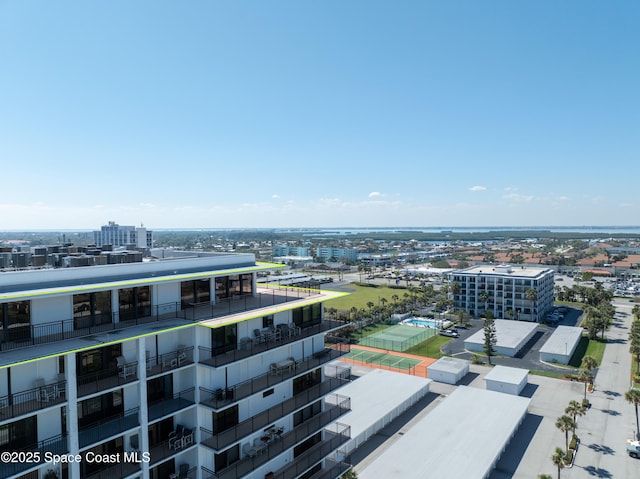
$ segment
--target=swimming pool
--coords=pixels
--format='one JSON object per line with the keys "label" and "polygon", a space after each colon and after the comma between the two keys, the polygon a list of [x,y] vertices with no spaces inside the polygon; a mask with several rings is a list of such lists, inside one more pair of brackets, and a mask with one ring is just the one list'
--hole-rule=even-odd
{"label": "swimming pool", "polygon": [[433,320],[421,318],[412,318],[404,321],[403,323],[409,325],[421,327],[425,327],[433,329],[438,329],[443,327],[443,321]]}

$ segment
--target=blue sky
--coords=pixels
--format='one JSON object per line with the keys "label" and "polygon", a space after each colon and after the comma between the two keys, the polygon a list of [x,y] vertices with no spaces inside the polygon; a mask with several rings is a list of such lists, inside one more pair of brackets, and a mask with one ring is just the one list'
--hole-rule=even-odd
{"label": "blue sky", "polygon": [[314,227],[337,226],[639,225],[640,133],[640,1],[559,1],[260,1],[48,1],[0,0],[0,229],[95,229],[109,220],[158,228]]}

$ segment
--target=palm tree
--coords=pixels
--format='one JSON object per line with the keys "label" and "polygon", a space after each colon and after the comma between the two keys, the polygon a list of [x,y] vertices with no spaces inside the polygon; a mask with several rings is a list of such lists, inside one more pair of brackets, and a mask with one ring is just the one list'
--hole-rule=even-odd
{"label": "palm tree", "polygon": [[640,441],[640,424],[638,412],[638,406],[640,403],[640,389],[633,388],[626,392],[625,393],[625,399],[629,402],[634,405],[635,409],[636,421],[636,439]]}
{"label": "palm tree", "polygon": [[568,446],[569,442],[568,437],[568,432],[575,429],[575,423],[572,418],[566,415],[557,418],[555,425],[559,429],[565,433],[566,452],[568,453]]}
{"label": "palm tree", "polygon": [[586,400],[587,385],[593,382],[593,377],[592,373],[588,370],[586,369],[582,369],[578,375],[578,379],[580,382],[584,382],[584,398],[585,402]]}
{"label": "palm tree", "polygon": [[538,477],[538,479],[552,479],[551,475],[547,474],[539,474]]}
{"label": "palm tree", "polygon": [[640,341],[634,340],[633,339],[630,345],[630,353],[635,357],[636,361],[636,369],[640,374]]}
{"label": "palm tree", "polygon": [[489,294],[485,291],[482,291],[479,295],[478,297],[480,301],[484,303],[484,311],[485,309],[486,311],[489,298]]}
{"label": "palm tree", "polygon": [[572,432],[575,435],[575,429],[577,426],[576,418],[585,414],[586,410],[584,406],[580,403],[578,401],[572,400],[569,404],[565,409],[565,413],[571,415],[574,422],[574,428]]}
{"label": "palm tree", "polygon": [[566,461],[566,457],[564,452],[560,447],[556,447],[556,448],[553,455],[552,455],[551,459],[553,463],[557,468],[558,474],[558,479],[560,479],[560,474],[561,468],[565,467]]}
{"label": "palm tree", "polygon": [[533,315],[534,307],[534,303],[537,299],[537,293],[535,289],[533,288],[528,288],[525,292],[525,299],[531,302],[531,311],[530,316],[532,319]]}
{"label": "palm tree", "polygon": [[582,367],[591,371],[591,372],[593,376],[593,371],[598,365],[598,364],[595,358],[591,356],[584,356],[582,362]]}

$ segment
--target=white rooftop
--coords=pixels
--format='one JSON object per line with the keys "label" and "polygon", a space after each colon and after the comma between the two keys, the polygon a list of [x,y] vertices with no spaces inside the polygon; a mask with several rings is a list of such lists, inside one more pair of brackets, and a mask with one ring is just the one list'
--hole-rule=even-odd
{"label": "white rooftop", "polygon": [[355,438],[381,418],[393,410],[400,404],[415,394],[426,388],[428,393],[428,388],[432,380],[415,376],[375,369],[341,388],[337,393],[351,398],[351,411],[341,417],[339,422],[350,425],[351,431],[351,437]]}
{"label": "white rooftop", "polygon": [[[494,323],[496,330],[496,337],[497,341],[496,346],[506,348],[518,348],[531,332],[537,328],[537,323],[521,321],[496,319]],[[466,343],[475,343],[484,344],[484,329],[481,329],[464,341]]]}
{"label": "white rooftop", "polygon": [[541,348],[539,353],[555,354],[562,355],[570,353],[573,351],[573,347],[581,338],[583,333],[583,329],[579,327],[562,326],[558,326],[549,338]]}
{"label": "white rooftop", "polygon": [[548,273],[553,273],[552,269],[546,268],[527,267],[519,265],[478,265],[463,270],[455,271],[456,275],[462,274],[467,275],[489,275],[505,277],[520,277],[533,278],[541,276]]}
{"label": "white rooftop", "polygon": [[484,377],[485,381],[493,381],[511,384],[520,384],[524,378],[528,375],[529,371],[525,369],[509,367],[497,365]]}
{"label": "white rooftop", "polygon": [[461,359],[453,358],[444,356],[435,362],[428,366],[428,370],[435,370],[450,373],[457,374],[465,370],[469,365],[469,361]]}
{"label": "white rooftop", "polygon": [[[408,479],[422,479],[426,477],[478,479],[486,477],[492,469],[496,460],[504,449],[527,411],[531,399],[471,387],[459,386],[454,392],[358,474],[361,479],[397,478]],[[472,413],[461,416],[461,411],[474,411]]]}

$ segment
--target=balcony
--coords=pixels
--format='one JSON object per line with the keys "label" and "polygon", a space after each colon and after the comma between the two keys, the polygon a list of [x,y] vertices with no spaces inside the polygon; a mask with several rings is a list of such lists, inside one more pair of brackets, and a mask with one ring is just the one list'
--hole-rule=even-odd
{"label": "balcony", "polygon": [[31,347],[35,345],[61,341],[67,339],[84,337],[96,334],[169,319],[178,318],[194,321],[214,318],[236,313],[277,305],[319,295],[318,290],[312,288],[304,289],[289,289],[285,287],[260,285],[260,291],[255,296],[249,295],[220,300],[215,304],[197,305],[182,310],[180,302],[165,303],[151,307],[149,316],[125,320],[117,313],[98,315],[25,326],[23,331],[17,337],[9,336],[0,336],[0,351]]}
{"label": "balcony", "polygon": [[[21,451],[39,453],[40,459],[34,462],[0,462],[0,477],[8,477],[19,474],[29,469],[45,463],[44,456],[47,451],[53,454],[65,454],[68,452],[67,435],[59,435],[41,441],[31,446],[19,449]],[[17,449],[14,448],[7,449],[12,452]]]}
{"label": "balcony", "polygon": [[148,357],[146,361],[147,378],[170,371],[193,363],[193,355],[194,347],[192,346],[188,347],[179,347],[177,350],[154,357]]}
{"label": "balcony", "polygon": [[[325,438],[295,458],[291,464],[274,473],[271,479],[294,479],[322,460],[350,439],[351,430],[348,425],[336,423],[332,431],[325,430]],[[245,476],[277,455],[295,445],[295,442],[290,442],[288,446],[284,448],[285,434],[281,441],[277,441],[265,454],[247,459],[243,459],[217,472],[214,472],[202,466],[202,478],[207,479],[234,479]],[[303,436],[300,440],[307,439]]]}
{"label": "balcony", "polygon": [[195,404],[195,388],[190,388],[175,394],[171,397],[161,399],[153,402],[148,405],[148,419],[150,422],[165,416],[172,414]]}
{"label": "balcony", "polygon": [[336,423],[325,430],[325,438],[295,458],[292,463],[275,472],[271,479],[293,479],[299,476],[344,444],[350,439],[350,426],[340,423]]}
{"label": "balcony", "polygon": [[264,429],[278,420],[290,414],[308,404],[328,394],[346,384],[345,380],[337,378],[329,378],[323,382],[308,389],[281,403],[274,406],[243,421],[236,425],[217,434],[205,428],[201,428],[203,441],[201,443],[215,450],[222,450],[232,444],[251,434]]}
{"label": "balcony", "polygon": [[[328,406],[325,410],[297,426],[289,432],[282,434],[280,438],[267,444],[259,454],[245,455],[244,458],[217,472],[212,477],[218,479],[235,479],[243,477],[282,453],[308,438],[350,410],[350,398],[343,397],[342,401],[337,404]],[[316,444],[296,458],[294,462],[296,466],[300,460],[303,466],[302,472],[310,467],[309,462],[313,460],[312,464],[322,459],[349,439],[348,425],[345,432],[338,433],[324,432],[330,437]],[[316,459],[317,454],[323,454],[320,459]]]}
{"label": "balcony", "polygon": [[344,462],[337,461],[331,458],[327,458],[325,461],[325,466],[319,471],[311,476],[310,479],[333,479],[339,477],[352,467],[351,465]]}
{"label": "balcony", "polygon": [[39,386],[35,388],[5,396],[0,397],[0,421],[13,418],[62,403],[66,401],[66,381],[58,381]]}
{"label": "balcony", "polygon": [[116,416],[102,420],[92,424],[79,428],[79,446],[82,448],[94,443],[100,442],[110,437],[115,436],[135,427],[139,426],[139,409],[135,408],[124,412]]}
{"label": "balcony", "polygon": [[200,363],[216,367],[222,366],[269,350],[319,334],[343,327],[346,323],[330,320],[326,320],[315,325],[301,329],[296,335],[274,335],[266,340],[256,341],[250,338],[241,338],[238,345],[223,349],[213,350],[209,348],[199,347],[200,355]]}
{"label": "balcony", "polygon": [[126,462],[122,461],[117,464],[112,465],[98,471],[96,471],[88,475],[83,476],[83,479],[108,479],[119,478],[123,479],[140,471],[140,463],[136,462]]}
{"label": "balcony", "polygon": [[77,377],[78,391],[78,396],[80,397],[120,386],[137,380],[137,362],[124,363],[117,368],[113,368],[82,375]]}
{"label": "balcony", "polygon": [[151,464],[155,464],[192,447],[196,444],[195,439],[195,430],[178,425],[175,431],[173,431],[163,440],[150,446],[150,452]]}
{"label": "balcony", "polygon": [[201,387],[201,403],[215,409],[219,409],[225,407],[231,403],[250,396],[256,393],[274,386],[301,374],[314,369],[346,354],[349,352],[349,344],[335,344],[331,347],[304,359],[300,361],[296,361],[294,366],[287,370],[277,371],[277,374],[271,371],[228,388],[212,391]]}

